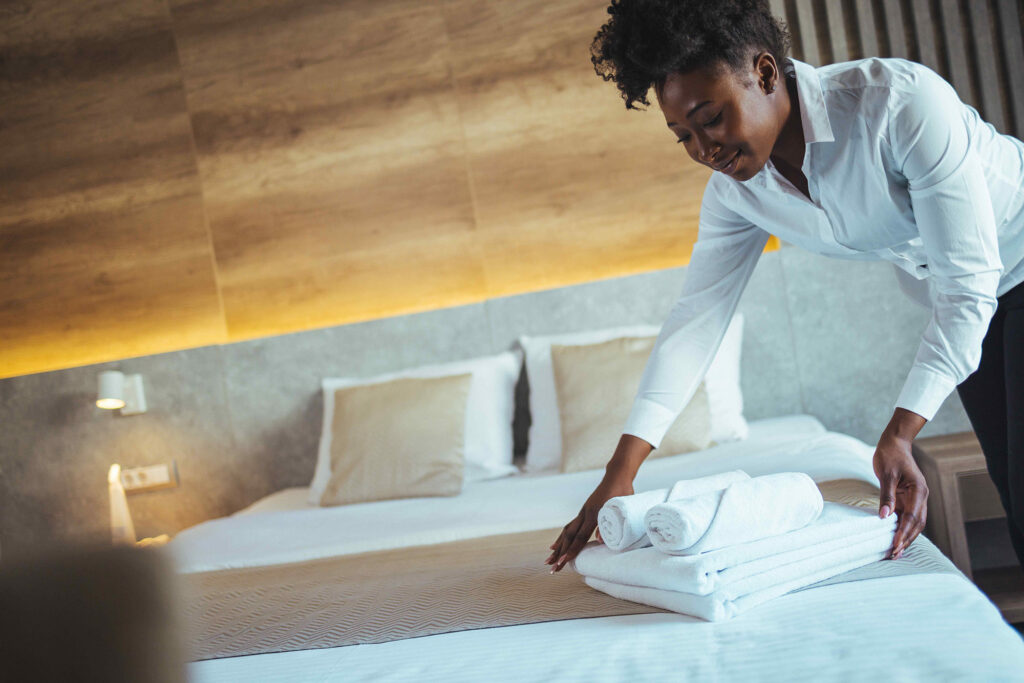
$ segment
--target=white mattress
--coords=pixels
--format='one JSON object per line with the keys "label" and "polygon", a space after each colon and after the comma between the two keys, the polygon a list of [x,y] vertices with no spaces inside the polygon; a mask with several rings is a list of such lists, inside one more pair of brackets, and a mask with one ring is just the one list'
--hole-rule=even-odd
{"label": "white mattress", "polygon": [[[679,614],[651,614],[569,620],[439,634],[385,643],[228,658],[189,664],[193,681],[388,680],[597,680],[811,680],[1024,680],[1024,644],[990,601],[962,575],[945,573],[895,576],[821,586],[782,596],[727,622],[708,622]],[[603,469],[568,474],[536,473],[468,484],[459,496],[396,500],[326,508],[307,506],[304,487],[277,492],[231,517],[208,521],[180,533],[167,547],[182,571],[258,565],[563,525],[573,518],[602,476]],[[780,471],[804,471],[817,481],[851,476],[878,484],[871,465],[873,446],[845,435],[827,431],[810,415],[752,421],[749,439],[693,453],[645,461],[633,485],[637,491],[666,486],[679,479],[739,468],[754,476]],[[537,571],[548,571],[546,545],[537,549]]]}

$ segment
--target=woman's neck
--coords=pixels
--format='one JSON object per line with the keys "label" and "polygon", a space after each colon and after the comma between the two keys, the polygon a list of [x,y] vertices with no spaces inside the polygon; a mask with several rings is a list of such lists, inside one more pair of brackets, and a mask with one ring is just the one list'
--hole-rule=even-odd
{"label": "woman's neck", "polygon": [[779,159],[784,163],[797,170],[801,169],[805,154],[806,144],[803,133],[798,91],[795,78],[784,78],[789,106],[789,114],[770,156],[775,161]]}

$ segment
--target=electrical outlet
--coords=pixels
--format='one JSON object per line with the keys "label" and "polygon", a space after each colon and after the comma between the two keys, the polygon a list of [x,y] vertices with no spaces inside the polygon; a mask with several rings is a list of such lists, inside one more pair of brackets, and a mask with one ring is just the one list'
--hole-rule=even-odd
{"label": "electrical outlet", "polygon": [[121,470],[121,478],[125,491],[134,493],[178,486],[178,481],[176,463],[172,465],[162,464]]}

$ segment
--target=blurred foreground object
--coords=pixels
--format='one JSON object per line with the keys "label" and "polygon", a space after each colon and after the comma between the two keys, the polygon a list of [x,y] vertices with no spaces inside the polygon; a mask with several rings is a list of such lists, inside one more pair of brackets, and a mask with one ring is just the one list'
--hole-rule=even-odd
{"label": "blurred foreground object", "polygon": [[0,564],[0,637],[5,655],[0,659],[0,681],[79,681],[181,683],[187,681],[176,586],[169,559],[161,550],[126,547],[80,547],[53,549]]}

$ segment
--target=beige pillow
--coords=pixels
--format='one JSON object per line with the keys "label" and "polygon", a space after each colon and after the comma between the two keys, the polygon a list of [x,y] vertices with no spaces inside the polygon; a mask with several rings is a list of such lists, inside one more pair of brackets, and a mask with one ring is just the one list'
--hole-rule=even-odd
{"label": "beige pillow", "polygon": [[[569,472],[604,467],[610,459],[621,436],[621,430],[629,415],[647,361],[657,337],[624,337],[597,344],[583,345],[551,345],[551,354],[562,433],[561,472]],[[649,459],[704,449],[711,444],[711,424],[709,404],[705,385],[702,380],[690,401],[669,429],[657,449],[651,452]]]}
{"label": "beige pillow", "polygon": [[472,372],[433,378],[404,378],[372,384],[336,389],[332,420],[331,477],[319,501],[321,506],[340,505],[390,499],[429,496],[454,496],[461,492],[463,480],[465,419]]}

